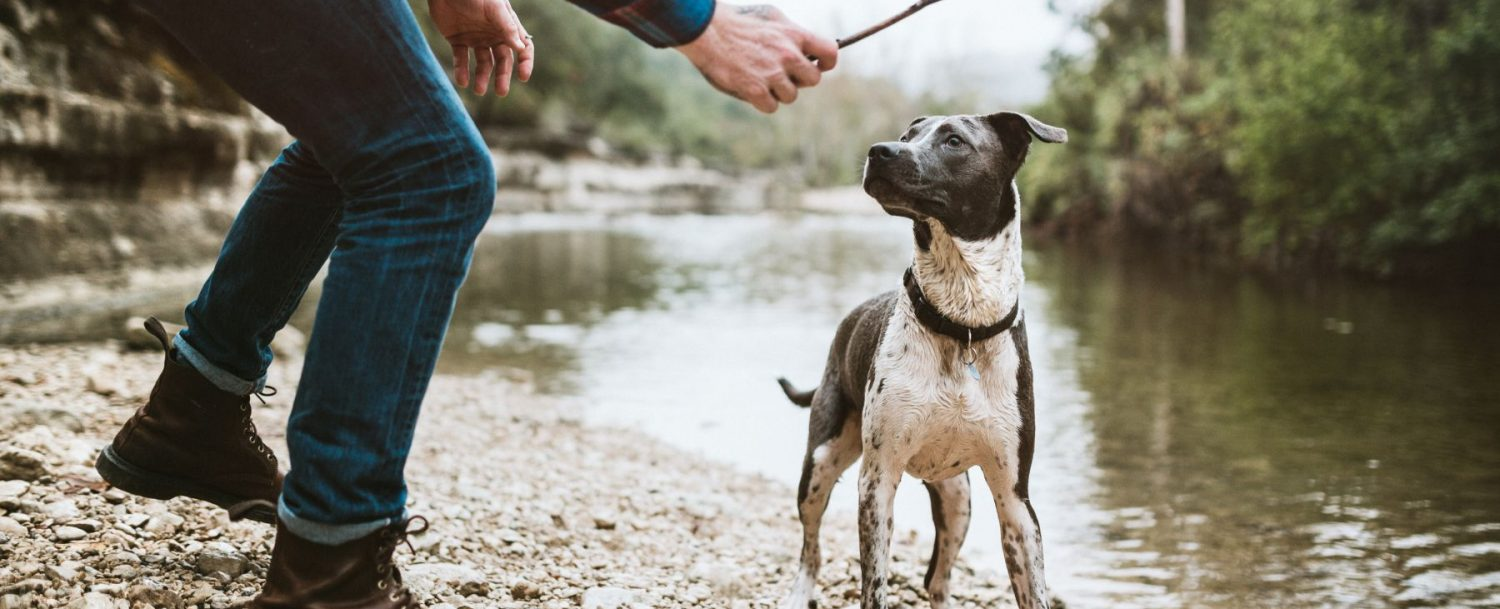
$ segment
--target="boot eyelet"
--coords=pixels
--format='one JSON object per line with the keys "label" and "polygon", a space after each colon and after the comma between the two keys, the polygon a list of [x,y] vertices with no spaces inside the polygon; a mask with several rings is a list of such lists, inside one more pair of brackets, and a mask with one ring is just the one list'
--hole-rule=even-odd
{"label": "boot eyelet", "polygon": [[381,590],[385,590],[387,586],[387,582],[385,580],[381,580],[377,585],[377,589]]}
{"label": "boot eyelet", "polygon": [[392,594],[388,596],[389,600],[392,602],[399,602],[401,599],[401,595],[393,592]]}

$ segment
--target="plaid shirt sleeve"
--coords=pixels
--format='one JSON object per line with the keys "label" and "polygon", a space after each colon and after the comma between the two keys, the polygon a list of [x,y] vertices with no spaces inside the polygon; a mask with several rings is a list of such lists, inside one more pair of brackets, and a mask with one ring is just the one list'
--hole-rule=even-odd
{"label": "plaid shirt sleeve", "polygon": [[626,29],[639,38],[657,48],[667,48],[692,42],[705,30],[714,12],[715,0],[568,0],[574,4],[607,21]]}

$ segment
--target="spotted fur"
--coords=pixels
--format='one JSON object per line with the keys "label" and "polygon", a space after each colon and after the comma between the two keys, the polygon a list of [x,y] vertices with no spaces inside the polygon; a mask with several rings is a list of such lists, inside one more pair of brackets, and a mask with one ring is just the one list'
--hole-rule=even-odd
{"label": "spotted fur", "polygon": [[[932,503],[936,536],[924,586],[935,609],[948,606],[950,571],[968,528],[970,504],[969,469],[981,469],[1001,519],[1004,558],[1019,608],[1045,609],[1051,604],[1045,581],[1040,528],[1027,493],[1035,431],[1031,373],[1023,313],[1009,330],[970,345],[930,331],[917,320],[912,303],[901,292],[890,292],[863,304],[839,325],[821,384],[812,394],[812,418],[798,501],[804,536],[798,574],[780,608],[815,608],[819,561],[818,531],[832,484],[862,454],[859,480],[859,516],[862,608],[886,608],[891,598],[889,560],[894,495],[904,472],[925,481]],[[911,218],[917,228],[913,270],[927,300],[948,318],[975,328],[997,323],[1019,302],[1024,284],[1019,216],[1020,200],[1013,178],[1023,161],[1032,135],[1045,141],[1064,141],[1066,133],[1021,114],[1003,113],[981,117],[928,117],[915,121],[901,141],[875,145],[866,167],[866,188],[891,214]],[[971,346],[978,378],[971,377],[963,364]]]}

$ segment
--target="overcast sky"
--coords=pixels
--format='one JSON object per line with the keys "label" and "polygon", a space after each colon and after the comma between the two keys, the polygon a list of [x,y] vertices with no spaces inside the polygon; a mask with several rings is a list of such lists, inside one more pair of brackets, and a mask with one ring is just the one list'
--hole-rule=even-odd
{"label": "overcast sky", "polygon": [[[1050,11],[1047,0],[945,0],[844,51],[839,68],[863,73],[896,75],[914,90],[943,90],[957,82],[980,89],[998,102],[1020,104],[1038,101],[1044,94],[1048,82],[1041,68],[1053,49],[1063,48],[1077,52],[1088,50],[1088,39],[1072,25],[1078,15],[1093,8],[1099,0],[1055,0],[1059,12]],[[797,21],[818,32],[833,37],[846,36],[897,13],[912,4],[913,0],[768,0]]]}

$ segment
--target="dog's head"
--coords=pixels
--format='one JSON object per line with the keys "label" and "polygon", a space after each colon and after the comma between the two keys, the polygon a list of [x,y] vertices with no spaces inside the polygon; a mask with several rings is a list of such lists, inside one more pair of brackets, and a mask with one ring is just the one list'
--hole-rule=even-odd
{"label": "dog's head", "polygon": [[1067,132],[1020,113],[1002,112],[996,114],[922,117],[913,121],[898,141],[878,143],[870,148],[865,166],[864,189],[890,214],[920,220],[935,219],[952,235],[969,241],[993,236],[1015,219],[1013,199],[1004,195],[1024,161],[1033,137],[1053,144],[1067,141]]}

